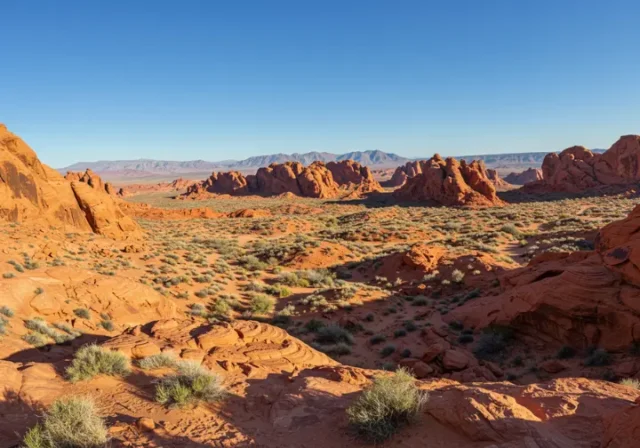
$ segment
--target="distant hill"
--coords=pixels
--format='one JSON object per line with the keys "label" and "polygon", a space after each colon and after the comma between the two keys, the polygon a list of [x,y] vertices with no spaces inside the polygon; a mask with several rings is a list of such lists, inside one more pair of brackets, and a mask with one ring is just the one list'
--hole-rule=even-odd
{"label": "distant hill", "polygon": [[[214,171],[236,170],[246,173],[255,172],[258,168],[267,166],[273,163],[283,163],[289,161],[296,161],[306,165],[316,161],[328,162],[351,159],[373,169],[394,168],[412,160],[428,159],[432,153],[416,159],[409,159],[398,155],[377,150],[357,151],[342,154],[324,152],[314,152],[287,154],[275,154],[251,157],[243,160],[227,160],[215,162],[201,160],[185,161],[168,161],[148,159],[80,162],[58,170],[63,173],[70,171],[83,171],[89,168],[110,181],[127,181],[136,179],[171,180],[177,177],[197,179]],[[496,169],[503,173],[531,168],[540,168],[547,152],[492,154],[461,156],[456,158],[468,160],[483,160],[488,168]],[[596,148],[593,152],[605,152]]]}
{"label": "distant hill", "polygon": [[283,163],[287,161],[296,161],[306,165],[316,161],[321,161],[325,162],[352,159],[364,165],[378,168],[385,167],[393,167],[411,160],[397,155],[377,150],[357,151],[344,154],[336,154],[325,152],[316,152],[285,154],[275,154],[251,157],[240,161],[230,160],[211,162],[202,160],[186,161],[168,161],[147,159],[86,162],[81,162],[59,169],[63,174],[67,171],[83,171],[88,168],[107,177],[110,175],[132,177],[137,174],[144,177],[171,174],[182,175],[180,174],[209,173],[216,170],[229,170],[250,171],[276,163]]}

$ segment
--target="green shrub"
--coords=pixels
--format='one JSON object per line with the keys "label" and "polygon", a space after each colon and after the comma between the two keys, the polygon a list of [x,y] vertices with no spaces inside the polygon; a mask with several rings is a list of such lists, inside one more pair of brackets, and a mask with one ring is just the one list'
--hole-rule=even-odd
{"label": "green shrub", "polygon": [[170,352],[163,352],[146,357],[138,362],[139,367],[145,370],[152,370],[169,367],[173,368],[177,366],[178,361],[174,353]]}
{"label": "green shrub", "polygon": [[427,394],[419,390],[412,375],[406,369],[400,368],[392,375],[378,376],[374,381],[371,387],[364,391],[361,395],[346,411],[349,422],[353,429],[364,439],[376,443],[383,442],[397,432],[400,427],[414,419],[422,410],[428,398]]}
{"label": "green shrub", "polygon": [[211,372],[196,362],[179,362],[176,367],[177,371],[175,374],[166,377],[161,380],[156,387],[156,399],[159,403],[181,407],[201,401],[208,402],[213,402],[221,399],[226,395],[222,383],[222,378],[218,375]]}
{"label": "green shrub", "polygon": [[108,438],[107,428],[104,421],[97,413],[94,402],[90,398],[73,397],[55,401],[45,415],[42,422],[29,430],[25,436],[23,442],[27,448],[95,448],[107,446]]}
{"label": "green shrub", "polygon": [[0,307],[0,314],[10,318],[14,316],[14,311],[10,308],[7,306],[4,306]]}
{"label": "green shrub", "polygon": [[267,314],[273,311],[275,304],[274,299],[266,295],[262,294],[254,294],[251,299],[250,303],[250,307],[251,311],[255,314],[262,315]]}
{"label": "green shrub", "polygon": [[73,310],[74,314],[79,317],[87,320],[91,318],[91,315],[89,310],[85,308],[78,308]]}
{"label": "green shrub", "polygon": [[396,349],[397,348],[393,345],[387,345],[382,349],[380,353],[382,357],[386,357],[394,353]]}
{"label": "green shrub", "polygon": [[353,337],[351,333],[347,330],[337,324],[333,323],[319,329],[317,332],[315,341],[319,343],[331,344],[344,343],[351,345],[354,343]]}
{"label": "green shrub", "polygon": [[67,377],[71,382],[75,382],[90,379],[100,374],[112,376],[127,376],[130,372],[130,367],[128,358],[121,352],[114,351],[93,344],[82,347],[77,351],[71,364],[66,371]]}

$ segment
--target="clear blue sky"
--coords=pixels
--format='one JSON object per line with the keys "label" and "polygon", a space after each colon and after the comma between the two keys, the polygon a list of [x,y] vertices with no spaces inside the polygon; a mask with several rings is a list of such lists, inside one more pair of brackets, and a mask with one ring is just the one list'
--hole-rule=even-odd
{"label": "clear blue sky", "polygon": [[411,157],[496,152],[550,151],[577,144],[608,148],[621,134],[640,133],[640,1],[551,0],[388,1],[276,0],[174,0],[47,1],[15,0],[2,3],[0,33],[0,120],[25,139],[48,164],[59,167],[81,160],[149,158],[179,160],[195,159],[218,160],[278,152],[332,151],[379,149]]}

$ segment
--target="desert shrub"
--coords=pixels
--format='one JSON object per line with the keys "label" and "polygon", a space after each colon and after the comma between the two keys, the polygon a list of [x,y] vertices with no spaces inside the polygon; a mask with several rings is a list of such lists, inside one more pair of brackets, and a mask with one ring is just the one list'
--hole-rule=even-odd
{"label": "desert shrub", "polygon": [[11,272],[6,272],[8,273],[4,273],[3,276],[4,279],[10,279],[16,277],[14,276],[16,275]]}
{"label": "desert shrub", "polygon": [[320,346],[319,349],[325,353],[332,356],[342,356],[351,354],[352,350],[349,344],[342,342],[332,345],[324,346]]}
{"label": "desert shrub", "polygon": [[385,341],[386,339],[387,338],[383,335],[378,334],[371,337],[369,341],[371,345],[376,345]]}
{"label": "desert shrub", "polygon": [[620,381],[620,384],[629,387],[640,390],[640,380],[632,378],[627,378]]}
{"label": "desert shrub", "polygon": [[267,314],[273,311],[275,304],[275,302],[273,298],[263,294],[254,294],[251,299],[250,303],[250,307],[251,311],[255,314],[262,315]]}
{"label": "desert shrub", "polygon": [[606,350],[598,348],[593,350],[587,357],[585,361],[585,366],[603,366],[611,364],[611,356]]}
{"label": "desert shrub", "polygon": [[452,281],[456,283],[461,283],[463,280],[465,276],[464,272],[461,271],[457,269],[456,268],[453,272],[452,270],[451,279]]}
{"label": "desert shrub", "polygon": [[26,342],[36,347],[41,347],[47,344],[49,341],[45,335],[35,332],[31,332],[21,337]]}
{"label": "desert shrub", "polygon": [[45,414],[41,423],[30,429],[26,434],[23,441],[26,448],[95,448],[107,446],[108,438],[107,428],[104,421],[98,414],[93,401],[89,398],[77,397],[56,400]]}
{"label": "desert shrub", "polygon": [[218,401],[224,397],[225,393],[222,383],[222,378],[218,375],[208,370],[196,362],[178,362],[176,368],[177,372],[164,378],[156,385],[156,399],[159,403],[181,407],[201,401],[208,402]]}
{"label": "desert shrub", "polygon": [[364,439],[377,443],[382,442],[396,433],[399,429],[417,416],[422,410],[428,398],[427,394],[419,390],[412,375],[405,369],[400,368],[393,375],[378,376],[373,383],[346,411],[349,422],[353,429]]}
{"label": "desert shrub", "polygon": [[177,360],[175,354],[171,352],[163,352],[146,357],[138,362],[139,367],[145,370],[152,370],[169,367],[174,368],[177,364]]}
{"label": "desert shrub", "polygon": [[310,332],[316,332],[325,326],[325,324],[321,321],[316,319],[312,319],[305,324],[305,329]]}
{"label": "desert shrub", "polygon": [[512,337],[512,330],[507,327],[494,326],[486,329],[480,336],[474,352],[477,357],[481,359],[488,359],[498,354],[504,350]]}
{"label": "desert shrub", "polygon": [[341,343],[345,343],[351,345],[354,343],[353,337],[351,333],[347,330],[337,324],[333,323],[319,329],[317,332],[315,341],[319,343],[334,344]]}
{"label": "desert shrub", "polygon": [[0,314],[10,318],[14,316],[14,311],[10,308],[7,306],[4,306],[0,307]]}
{"label": "desert shrub", "polygon": [[89,310],[85,308],[78,308],[73,310],[74,314],[79,317],[87,320],[91,318],[91,315]]}
{"label": "desert shrub", "polygon": [[390,344],[384,347],[383,348],[380,353],[382,357],[386,357],[394,353],[396,349],[396,347],[395,346]]}
{"label": "desert shrub", "polygon": [[72,382],[76,382],[90,379],[100,374],[112,376],[127,376],[130,372],[129,359],[121,352],[114,351],[92,344],[82,347],[77,351],[71,364],[66,370],[67,378]]}
{"label": "desert shrub", "polygon": [[102,320],[100,323],[100,324],[105,330],[109,331],[113,331],[115,327],[114,326],[113,322],[110,320]]}

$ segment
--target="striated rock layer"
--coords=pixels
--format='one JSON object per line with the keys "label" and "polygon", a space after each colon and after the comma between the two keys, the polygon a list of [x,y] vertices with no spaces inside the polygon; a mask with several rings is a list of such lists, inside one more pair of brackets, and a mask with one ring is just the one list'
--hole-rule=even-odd
{"label": "striated rock layer", "polygon": [[92,231],[116,239],[122,239],[140,236],[140,230],[136,223],[123,213],[112,197],[106,192],[106,188],[99,177],[90,175],[74,176],[71,182],[62,177],[59,173],[40,162],[35,152],[21,139],[7,129],[5,125],[0,124],[0,219],[17,222],[37,222],[47,225],[70,227],[80,230]]}
{"label": "striated rock layer", "polygon": [[430,201],[441,205],[456,206],[464,205],[471,206],[484,206],[501,205],[502,201],[496,196],[496,188],[488,177],[484,163],[480,161],[467,162],[463,160],[459,162],[453,158],[443,159],[437,154],[429,160],[419,162],[418,174],[408,179],[405,184],[394,192],[394,198],[405,201]]}

